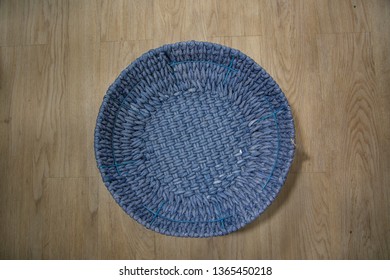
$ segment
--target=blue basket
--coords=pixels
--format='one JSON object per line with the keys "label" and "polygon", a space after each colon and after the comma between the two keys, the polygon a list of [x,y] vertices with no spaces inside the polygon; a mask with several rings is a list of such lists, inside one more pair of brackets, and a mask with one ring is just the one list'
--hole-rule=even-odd
{"label": "blue basket", "polygon": [[208,237],[222,235],[235,231],[252,221],[262,213],[276,197],[284,183],[294,155],[294,124],[289,104],[280,88],[264,69],[238,50],[212,43],[191,41],[167,45],[147,52],[128,66],[108,89],[99,112],[95,132],[95,153],[98,166],[105,184],[116,201],[127,214],[146,227],[162,234],[189,237]]}

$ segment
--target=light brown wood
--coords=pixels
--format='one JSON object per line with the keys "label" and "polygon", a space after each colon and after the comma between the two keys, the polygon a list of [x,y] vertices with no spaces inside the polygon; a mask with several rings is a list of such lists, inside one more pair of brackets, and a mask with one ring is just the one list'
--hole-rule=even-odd
{"label": "light brown wood", "polygon": [[[254,0],[244,1],[222,0],[136,0],[132,1],[88,0],[62,0],[54,1],[2,0],[0,6],[0,258],[9,259],[390,259],[390,0],[334,0],[330,1],[300,0]],[[104,187],[95,163],[93,147],[93,135],[97,113],[106,90],[123,68],[143,53],[164,43],[190,39],[211,41],[237,48],[252,57],[272,75],[284,91],[292,107],[296,125],[296,157],[285,186],[277,199],[262,216],[242,230],[223,237],[204,239],[189,239],[164,236],[145,229],[125,214]]]}

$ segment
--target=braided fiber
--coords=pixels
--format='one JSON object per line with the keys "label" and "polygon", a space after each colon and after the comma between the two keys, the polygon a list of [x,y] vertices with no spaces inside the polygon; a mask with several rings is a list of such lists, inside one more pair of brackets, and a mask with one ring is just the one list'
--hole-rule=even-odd
{"label": "braided fiber", "polygon": [[266,71],[240,51],[216,44],[190,41],[167,45],[147,52],[126,68],[109,88],[101,106],[95,131],[95,152],[98,166],[105,184],[119,205],[133,218],[148,228],[167,235],[194,237],[207,237],[227,234],[240,228],[253,220],[263,212],[275,198],[284,183],[294,155],[294,123],[288,102],[279,87]]}

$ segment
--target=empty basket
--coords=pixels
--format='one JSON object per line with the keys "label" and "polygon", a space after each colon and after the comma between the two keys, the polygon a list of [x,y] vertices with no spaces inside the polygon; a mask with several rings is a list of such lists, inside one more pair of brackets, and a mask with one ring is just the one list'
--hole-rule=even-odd
{"label": "empty basket", "polygon": [[294,124],[289,104],[280,88],[264,69],[240,51],[218,44],[191,41],[167,45],[147,52],[128,66],[108,89],[99,112],[95,132],[95,153],[98,166],[105,184],[116,201],[127,214],[146,227],[160,233],[177,236],[196,237],[207,237],[227,234],[242,227],[260,215],[276,197],[284,183],[294,155]]}

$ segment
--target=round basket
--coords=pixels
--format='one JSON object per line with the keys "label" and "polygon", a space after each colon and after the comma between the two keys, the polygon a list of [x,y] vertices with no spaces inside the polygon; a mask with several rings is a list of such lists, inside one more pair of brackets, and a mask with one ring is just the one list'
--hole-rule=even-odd
{"label": "round basket", "polygon": [[212,43],[191,41],[167,45],[147,52],[128,66],[108,89],[99,112],[95,132],[95,155],[104,183],[116,201],[127,214],[146,227],[162,234],[189,237],[209,237],[227,234],[237,230],[258,217],[276,197],[284,183],[294,155],[294,124],[289,104],[280,88],[264,69],[238,50]]}

